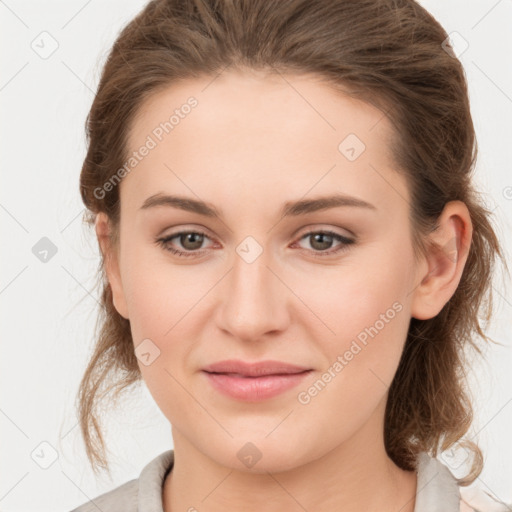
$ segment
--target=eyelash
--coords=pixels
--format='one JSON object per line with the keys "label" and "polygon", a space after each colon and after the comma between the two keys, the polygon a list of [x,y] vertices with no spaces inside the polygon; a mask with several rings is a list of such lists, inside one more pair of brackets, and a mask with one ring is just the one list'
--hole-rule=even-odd
{"label": "eyelash", "polygon": [[[309,236],[317,234],[321,234],[330,236],[342,243],[337,249],[326,251],[312,251],[315,258],[335,255],[348,250],[350,245],[354,244],[355,240],[343,236],[333,231],[325,230],[314,231],[312,230],[302,235],[298,241],[300,241]],[[163,238],[156,239],[156,243],[166,250],[180,257],[198,257],[205,251],[183,251],[170,247],[168,244],[171,240],[182,235],[191,234],[201,235],[207,238],[210,238],[205,232],[191,230],[178,232]]]}

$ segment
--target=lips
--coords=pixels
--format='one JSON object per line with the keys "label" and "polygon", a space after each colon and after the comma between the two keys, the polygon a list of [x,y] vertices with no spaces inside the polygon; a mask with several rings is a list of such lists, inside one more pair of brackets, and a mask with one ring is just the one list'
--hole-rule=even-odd
{"label": "lips", "polygon": [[269,360],[251,363],[238,360],[224,360],[204,367],[203,371],[210,373],[224,374],[242,377],[260,377],[270,375],[288,375],[301,373],[312,369],[310,368],[296,365],[284,362]]}
{"label": "lips", "polygon": [[234,360],[217,362],[202,369],[203,373],[212,387],[224,395],[236,400],[248,402],[258,402],[272,398],[284,393],[300,384],[305,377],[312,372],[311,368],[304,367],[278,361],[265,361],[250,363]]}

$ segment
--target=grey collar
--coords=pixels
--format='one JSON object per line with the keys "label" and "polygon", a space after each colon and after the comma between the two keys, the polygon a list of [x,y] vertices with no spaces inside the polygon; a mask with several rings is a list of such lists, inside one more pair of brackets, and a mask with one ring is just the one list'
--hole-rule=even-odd
{"label": "grey collar", "polygon": [[[459,512],[460,502],[460,496],[459,487],[455,478],[446,466],[436,459],[423,452],[418,455],[417,475],[418,475],[416,500],[414,512]],[[174,450],[168,450],[159,455],[148,463],[142,470],[138,482],[138,512],[163,512],[162,495],[162,489],[164,481],[174,462]]]}

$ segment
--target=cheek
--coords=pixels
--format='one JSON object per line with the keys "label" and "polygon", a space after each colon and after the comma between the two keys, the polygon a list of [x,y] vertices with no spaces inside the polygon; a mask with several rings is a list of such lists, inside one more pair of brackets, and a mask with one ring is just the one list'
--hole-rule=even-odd
{"label": "cheek", "polygon": [[329,333],[324,329],[316,334],[318,342],[326,356],[326,363],[313,380],[299,390],[303,394],[297,398],[303,409],[301,419],[311,428],[315,428],[313,418],[323,418],[324,423],[331,426],[328,432],[321,433],[327,446],[340,438],[347,439],[365,424],[385,397],[398,367],[410,320],[405,299],[407,288],[399,277],[399,267],[388,266],[375,273],[352,271],[338,281],[338,288],[331,282],[322,310],[320,300],[313,308],[318,308],[325,322],[336,334]]}
{"label": "cheek", "polygon": [[[164,409],[172,396],[173,409],[186,397],[179,383],[184,381],[190,354],[200,337],[200,332],[206,320],[198,315],[204,315],[203,308],[206,303],[201,300],[217,280],[216,275],[200,266],[172,264],[165,256],[152,249],[145,249],[134,246],[126,248],[125,257],[122,262],[123,282],[130,318],[130,325],[134,346],[142,376],[156,402]],[[182,405],[186,406],[186,399]]]}
{"label": "cheek", "polygon": [[318,312],[323,322],[322,329],[318,329],[316,336],[320,340],[327,357],[327,369],[341,358],[342,371],[334,372],[344,377],[337,379],[342,393],[359,388],[371,395],[373,387],[369,385],[369,381],[375,382],[381,391],[390,384],[396,371],[406,338],[410,320],[410,291],[412,287],[410,280],[411,273],[407,270],[413,264],[412,253],[405,247],[401,253],[393,251],[392,243],[390,248],[376,246],[356,259],[347,260],[347,264],[332,273],[330,281],[322,279],[322,285],[316,284],[315,292],[307,296],[307,302],[311,309]]}
{"label": "cheek", "polygon": [[162,339],[172,335],[172,330],[176,328],[184,317],[189,314],[194,314],[193,308],[215,281],[215,276],[210,275],[211,271],[200,265],[178,265],[172,262],[163,249],[156,249],[152,247],[139,249],[128,247],[125,254],[123,283],[129,312],[131,325],[135,344],[139,339],[148,338]]}
{"label": "cheek", "polygon": [[413,284],[411,279],[413,260],[412,251],[404,245],[403,250],[396,252],[393,240],[378,242],[354,252],[336,266],[320,268],[310,272],[303,272],[301,276],[288,274],[293,289],[307,307],[306,315],[299,316],[296,321],[300,323],[308,318],[309,329],[313,324],[314,316],[311,312],[316,313],[315,323],[319,325],[318,333],[322,339],[329,340],[329,346],[337,350],[342,348],[361,333],[360,339],[364,341],[366,332],[376,326],[381,339],[397,340],[399,344],[410,323],[407,317]]}

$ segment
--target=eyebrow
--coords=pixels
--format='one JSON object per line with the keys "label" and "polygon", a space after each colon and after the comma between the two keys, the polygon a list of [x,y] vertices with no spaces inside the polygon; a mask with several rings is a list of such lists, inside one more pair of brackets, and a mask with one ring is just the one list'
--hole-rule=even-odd
{"label": "eyebrow", "polygon": [[[322,210],[338,207],[356,207],[368,209],[376,211],[377,207],[361,199],[349,195],[335,194],[337,195],[323,196],[312,199],[292,201],[285,202],[281,210],[281,217],[296,216],[302,215]],[[212,218],[222,218],[222,213],[218,210],[210,203],[182,196],[170,195],[158,193],[147,198],[142,205],[140,209],[148,209],[163,206],[171,207],[195,213]]]}

